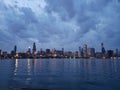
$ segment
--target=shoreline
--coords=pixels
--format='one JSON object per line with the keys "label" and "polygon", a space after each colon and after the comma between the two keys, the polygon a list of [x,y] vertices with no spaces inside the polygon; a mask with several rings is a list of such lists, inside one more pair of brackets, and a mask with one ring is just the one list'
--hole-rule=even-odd
{"label": "shoreline", "polygon": [[108,60],[106,59],[116,60],[120,60],[120,57],[115,58],[117,57],[107,58],[101,58],[91,57],[93,58],[89,57],[86,58],[82,57],[77,58],[79,57],[41,57],[43,58],[38,57],[34,58],[35,57],[28,58],[24,57],[26,58],[0,58],[0,60],[13,59],[88,59],[92,60],[97,59]]}

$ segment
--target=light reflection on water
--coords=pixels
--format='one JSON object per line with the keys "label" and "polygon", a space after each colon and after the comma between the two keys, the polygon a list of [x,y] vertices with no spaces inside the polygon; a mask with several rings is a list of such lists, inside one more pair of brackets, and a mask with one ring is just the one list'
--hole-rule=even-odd
{"label": "light reflection on water", "polygon": [[94,60],[84,59],[17,59],[15,60],[0,60],[0,88],[4,90],[64,90],[81,90],[79,89],[86,90],[95,90],[95,89],[99,90],[103,89],[104,90],[120,90],[120,60],[104,60],[98,59]]}

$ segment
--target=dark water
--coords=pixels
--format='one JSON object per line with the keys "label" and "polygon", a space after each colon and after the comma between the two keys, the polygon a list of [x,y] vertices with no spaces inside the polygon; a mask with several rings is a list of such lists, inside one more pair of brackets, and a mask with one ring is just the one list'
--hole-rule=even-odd
{"label": "dark water", "polygon": [[0,90],[120,90],[120,60],[104,60],[98,59],[94,60],[84,59],[17,59],[15,60],[0,60]]}

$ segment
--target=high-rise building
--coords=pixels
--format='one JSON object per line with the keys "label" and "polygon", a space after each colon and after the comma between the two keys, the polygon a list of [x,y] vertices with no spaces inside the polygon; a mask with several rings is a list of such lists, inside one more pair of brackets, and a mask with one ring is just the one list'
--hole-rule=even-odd
{"label": "high-rise building", "polygon": [[4,51],[2,54],[4,58],[6,58],[8,53],[6,52],[8,51]]}
{"label": "high-rise building", "polygon": [[51,50],[50,49],[46,49],[45,55],[47,56],[45,57],[51,57]]}
{"label": "high-rise building", "polygon": [[62,55],[64,55],[64,48],[62,48]]}
{"label": "high-rise building", "polygon": [[54,48],[52,51],[53,55],[54,54],[56,53],[56,49]]}
{"label": "high-rise building", "polygon": [[81,47],[79,47],[79,52],[81,52]]}
{"label": "high-rise building", "polygon": [[1,48],[0,51],[0,57],[1,59],[2,52]]}
{"label": "high-rise building", "polygon": [[36,45],[34,41],[33,46],[33,55],[37,54],[36,53]]}
{"label": "high-rise building", "polygon": [[116,57],[118,57],[119,51],[117,48],[115,53]]}
{"label": "high-rise building", "polygon": [[43,51],[41,47],[40,52],[41,55]]}
{"label": "high-rise building", "polygon": [[107,53],[108,58],[114,57],[113,56],[113,52],[114,54],[113,50],[108,50]]}
{"label": "high-rise building", "polygon": [[82,57],[82,48],[80,47],[79,46],[78,57]]}
{"label": "high-rise building", "polygon": [[17,46],[15,44],[14,49],[14,55],[16,55],[17,51]]}
{"label": "high-rise building", "polygon": [[28,47],[27,56],[27,58],[30,58],[31,56],[31,49],[32,48]]}
{"label": "high-rise building", "polygon": [[0,48],[0,56],[2,54],[2,50]]}
{"label": "high-rise building", "polygon": [[50,49],[46,49],[46,54],[50,54],[51,53]]}
{"label": "high-rise building", "polygon": [[88,57],[87,50],[87,44],[84,44],[83,49],[83,53],[84,57]]}
{"label": "high-rise building", "polygon": [[88,48],[88,56],[91,57],[95,57],[95,48]]}
{"label": "high-rise building", "polygon": [[28,53],[31,54],[31,48],[29,46],[28,51]]}
{"label": "high-rise building", "polygon": [[106,53],[103,43],[101,43],[101,51],[103,55]]}

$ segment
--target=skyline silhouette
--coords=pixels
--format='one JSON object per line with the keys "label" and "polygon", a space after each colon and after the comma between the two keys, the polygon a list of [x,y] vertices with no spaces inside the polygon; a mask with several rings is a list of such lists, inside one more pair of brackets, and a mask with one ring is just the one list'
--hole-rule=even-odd
{"label": "skyline silhouette", "polygon": [[74,51],[69,50],[65,50],[64,48],[59,49],[53,48],[54,49],[46,48],[45,51],[42,47],[39,49],[36,48],[36,44],[34,41],[33,46],[31,49],[30,47],[25,51],[20,52],[16,50],[18,49],[16,45],[14,46],[13,50],[10,51],[12,52],[2,51],[2,49],[0,49],[0,57],[1,59],[14,58],[20,58],[18,59],[23,58],[100,58],[107,59],[105,58],[118,59],[120,57],[120,53],[119,49],[116,48],[115,50],[109,49],[110,50],[105,49],[104,45],[105,44],[101,43],[101,51],[97,52],[95,48],[93,47],[88,47],[87,44],[85,44],[81,47],[82,46],[78,47],[78,50]]}

